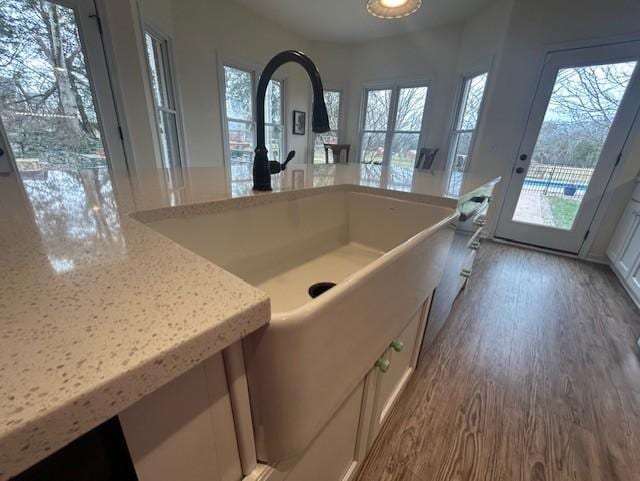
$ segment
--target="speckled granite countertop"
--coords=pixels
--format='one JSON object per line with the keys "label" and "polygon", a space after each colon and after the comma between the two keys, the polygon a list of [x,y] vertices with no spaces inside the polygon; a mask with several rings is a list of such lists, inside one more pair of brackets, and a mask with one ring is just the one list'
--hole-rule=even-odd
{"label": "speckled granite countertop", "polygon": [[[0,178],[0,455],[0,481],[35,463],[200,362],[268,322],[270,317],[269,299],[263,292],[176,244],[130,217],[134,211],[252,195],[250,165],[234,166],[232,179],[221,167],[184,169],[177,171],[149,170],[131,178],[111,174],[106,169],[75,171],[53,170],[23,173],[21,186],[15,175]],[[447,197],[442,174],[355,164],[348,166],[291,166],[283,176],[274,176],[274,190],[290,190],[295,188],[345,184],[356,184]],[[492,179],[466,179],[467,193]]]}

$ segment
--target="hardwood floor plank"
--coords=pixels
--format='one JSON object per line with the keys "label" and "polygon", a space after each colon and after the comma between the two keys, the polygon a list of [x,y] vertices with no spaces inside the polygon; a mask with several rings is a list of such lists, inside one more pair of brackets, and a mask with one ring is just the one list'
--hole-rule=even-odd
{"label": "hardwood floor plank", "polygon": [[640,314],[608,267],[504,245],[485,243],[476,261],[473,277],[455,304],[447,323],[426,353],[364,463],[358,480],[463,481],[490,480],[521,481],[607,481],[611,480],[640,481],[640,357],[634,343],[640,334]]}

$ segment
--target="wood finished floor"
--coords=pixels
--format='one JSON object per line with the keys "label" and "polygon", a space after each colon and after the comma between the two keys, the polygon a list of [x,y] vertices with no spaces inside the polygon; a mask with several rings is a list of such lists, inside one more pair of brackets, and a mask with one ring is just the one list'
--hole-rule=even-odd
{"label": "wood finished floor", "polygon": [[640,315],[609,268],[543,253],[485,242],[477,259],[471,283],[457,300],[449,319],[431,349],[424,354],[417,369],[365,463],[357,480],[460,481],[475,480],[518,481],[580,480],[625,481],[640,480],[640,360],[634,343],[640,335]]}

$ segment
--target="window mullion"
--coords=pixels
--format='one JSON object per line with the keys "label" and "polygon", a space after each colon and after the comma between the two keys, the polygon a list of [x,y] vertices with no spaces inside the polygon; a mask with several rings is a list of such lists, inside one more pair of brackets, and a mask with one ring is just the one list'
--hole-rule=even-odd
{"label": "window mullion", "polygon": [[389,111],[389,117],[385,137],[384,152],[382,165],[390,165],[391,147],[393,137],[393,133],[395,130],[400,88],[396,86],[392,88],[391,103]]}

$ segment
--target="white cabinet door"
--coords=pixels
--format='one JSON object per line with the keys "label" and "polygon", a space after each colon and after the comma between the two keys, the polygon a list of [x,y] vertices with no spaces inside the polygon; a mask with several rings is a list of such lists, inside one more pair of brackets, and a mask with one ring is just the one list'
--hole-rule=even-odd
{"label": "white cabinet door", "polygon": [[[334,416],[314,440],[303,456],[286,475],[286,481],[350,481],[355,473],[357,465],[357,447],[361,407],[365,381],[363,380],[340,408]],[[285,464],[276,468],[282,470],[289,470]],[[269,480],[278,478],[274,476]]]}
{"label": "white cabinet door", "polygon": [[609,257],[621,277],[626,278],[628,277],[633,266],[640,255],[640,202],[631,201],[625,210],[623,214],[607,251]]}
{"label": "white cabinet door", "polygon": [[403,349],[399,351],[390,346],[381,359],[389,360],[389,367],[385,373],[378,369],[370,432],[369,433],[369,446],[373,443],[392,408],[405,386],[415,368],[424,331],[426,314],[430,299],[416,312],[409,323],[397,337],[395,341],[401,343]]}
{"label": "white cabinet door", "polygon": [[221,352],[217,354],[140,400],[119,415],[122,427],[139,481],[241,481],[242,475],[231,405]]}

